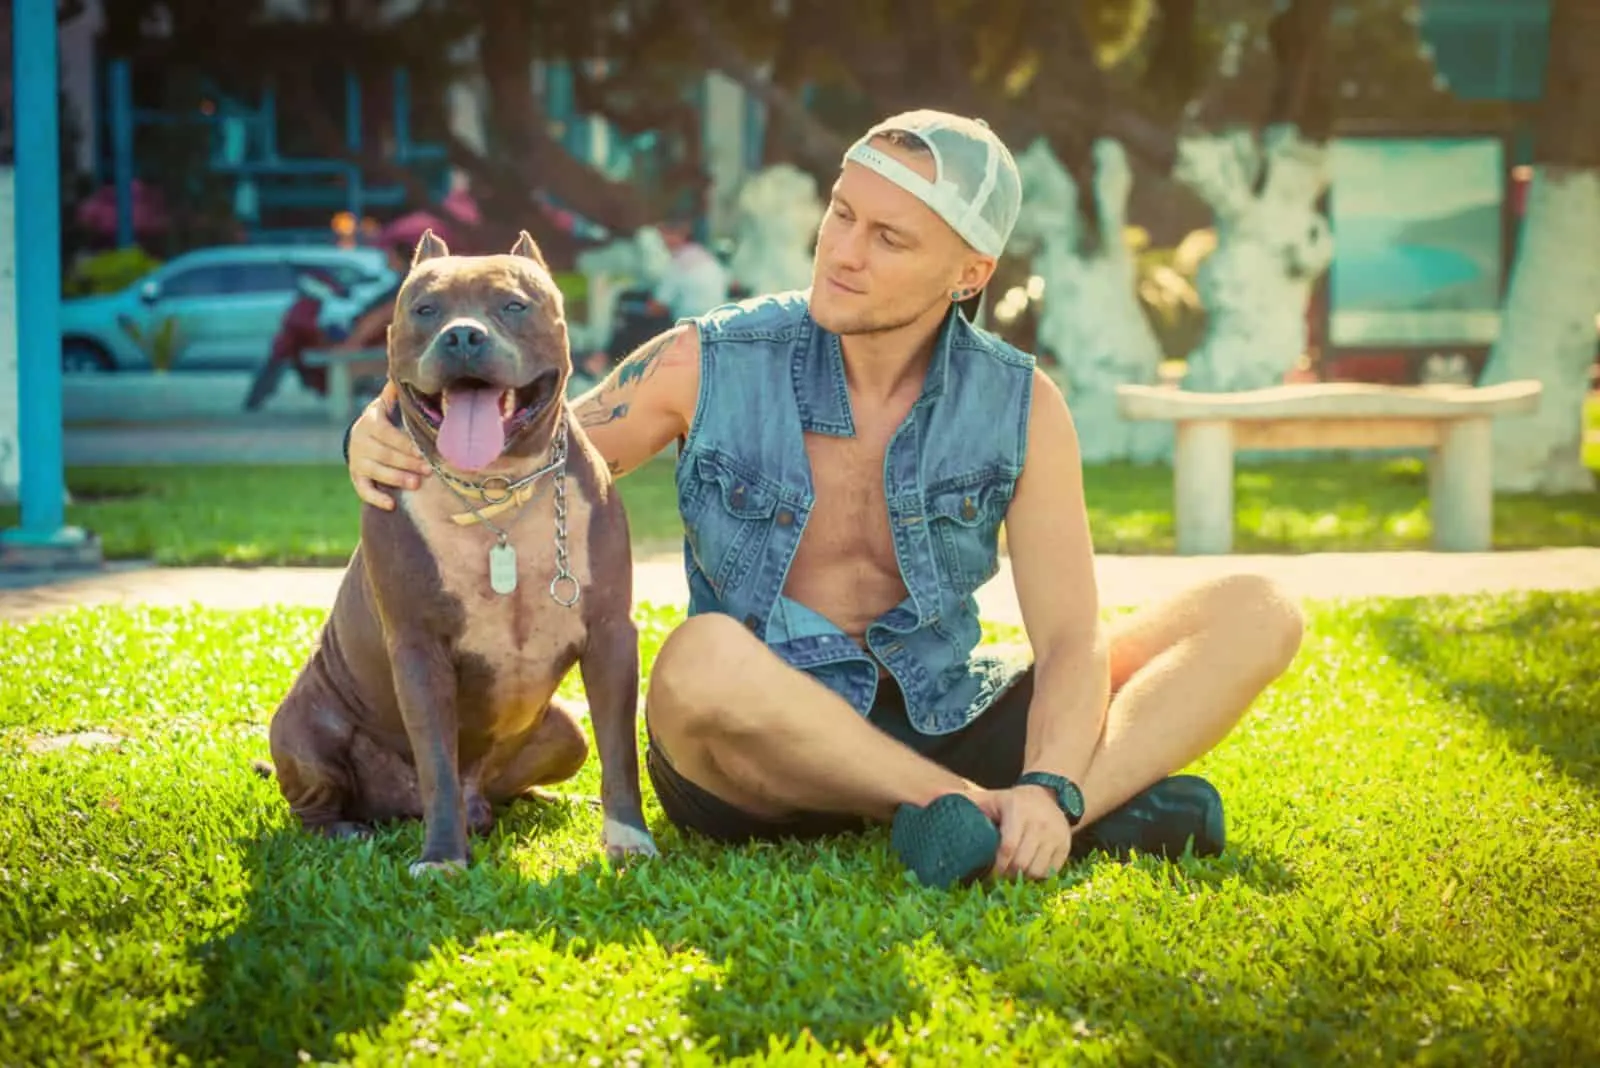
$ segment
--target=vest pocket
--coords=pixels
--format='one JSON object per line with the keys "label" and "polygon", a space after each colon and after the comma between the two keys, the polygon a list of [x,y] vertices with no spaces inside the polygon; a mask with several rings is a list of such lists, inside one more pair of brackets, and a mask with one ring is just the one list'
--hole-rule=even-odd
{"label": "vest pocket", "polygon": [[943,581],[964,596],[993,576],[997,571],[998,529],[1010,496],[1010,486],[1001,482],[953,487],[930,491],[927,500],[929,532]]}
{"label": "vest pocket", "polygon": [[714,454],[703,454],[695,459],[691,472],[692,484],[682,499],[683,516],[688,528],[690,545],[700,565],[721,598],[730,585],[738,586],[759,559],[780,500],[776,485]]}

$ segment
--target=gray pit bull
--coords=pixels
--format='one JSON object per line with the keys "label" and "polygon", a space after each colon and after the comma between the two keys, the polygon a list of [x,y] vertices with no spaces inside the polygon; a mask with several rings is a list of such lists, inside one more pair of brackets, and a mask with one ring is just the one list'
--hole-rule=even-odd
{"label": "gray pit bull", "polygon": [[602,773],[603,847],[610,860],[658,852],[642,817],[636,726],[639,667],[628,524],[605,464],[564,403],[571,363],[561,294],[532,238],[524,231],[509,255],[454,256],[431,230],[421,238],[398,298],[388,340],[388,370],[400,393],[395,415],[436,470],[417,491],[400,491],[396,510],[363,507],[359,540],[316,648],[270,722],[271,770],[302,827],[332,837],[362,836],[377,822],[421,818],[426,834],[412,874],[469,863],[469,834],[487,834],[495,807],[574,776],[588,758],[587,738],[577,717],[554,694],[576,663],[588,694]]}

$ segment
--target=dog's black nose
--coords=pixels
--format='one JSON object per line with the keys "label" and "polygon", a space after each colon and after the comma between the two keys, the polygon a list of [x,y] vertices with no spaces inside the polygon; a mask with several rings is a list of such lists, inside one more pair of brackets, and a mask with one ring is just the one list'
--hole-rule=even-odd
{"label": "dog's black nose", "polygon": [[473,324],[459,324],[446,329],[442,340],[445,350],[453,355],[470,356],[480,355],[486,340],[486,334],[481,328]]}

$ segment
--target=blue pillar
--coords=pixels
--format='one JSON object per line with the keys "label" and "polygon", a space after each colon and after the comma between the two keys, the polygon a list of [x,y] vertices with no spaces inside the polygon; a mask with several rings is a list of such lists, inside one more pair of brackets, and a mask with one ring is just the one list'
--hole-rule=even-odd
{"label": "blue pillar", "polygon": [[346,148],[351,154],[360,153],[362,138],[362,92],[359,77],[353,69],[347,69],[345,74],[346,100]]}
{"label": "blue pillar", "polygon": [[2,532],[5,543],[21,547],[50,547],[81,542],[83,532],[64,529],[64,496],[61,349],[59,330],[60,272],[58,46],[55,3],[13,3],[15,162],[16,320],[18,356],[19,419],[21,527]]}
{"label": "blue pillar", "polygon": [[396,162],[403,164],[409,162],[411,154],[410,103],[410,88],[407,68],[399,68],[394,71],[393,80],[393,100],[395,155]]}
{"label": "blue pillar", "polygon": [[111,61],[109,70],[110,80],[110,98],[113,165],[117,213],[117,247],[122,248],[133,246],[135,239],[133,212],[133,138],[134,128],[130,63],[125,58]]}

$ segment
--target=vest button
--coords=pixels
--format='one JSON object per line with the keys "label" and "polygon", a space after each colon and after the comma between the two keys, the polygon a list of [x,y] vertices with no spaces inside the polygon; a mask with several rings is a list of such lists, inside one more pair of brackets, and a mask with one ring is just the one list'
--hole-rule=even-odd
{"label": "vest button", "polygon": [[795,517],[793,512],[786,508],[778,510],[776,520],[779,525],[786,527],[791,525],[794,521]]}
{"label": "vest button", "polygon": [[961,513],[963,518],[970,521],[976,518],[976,510],[972,498],[969,496],[963,499]]}
{"label": "vest button", "polygon": [[745,488],[743,485],[738,485],[731,492],[731,501],[736,507],[740,507],[744,504]]}
{"label": "vest button", "polygon": [[759,619],[753,614],[748,614],[743,621],[746,627],[753,632],[757,630],[759,626]]}

